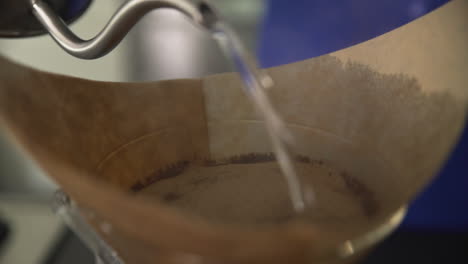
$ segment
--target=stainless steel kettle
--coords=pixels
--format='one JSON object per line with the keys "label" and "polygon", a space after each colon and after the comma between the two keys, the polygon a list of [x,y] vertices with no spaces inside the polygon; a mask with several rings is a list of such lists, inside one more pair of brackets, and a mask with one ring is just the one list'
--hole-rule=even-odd
{"label": "stainless steel kettle", "polygon": [[91,4],[92,0],[1,0],[0,5],[0,37],[24,37],[38,35],[48,32],[53,38],[65,51],[74,56],[83,59],[95,59],[104,56],[116,47],[140,18],[150,11],[160,8],[173,8],[185,14],[195,24],[208,29],[217,21],[217,16],[210,5],[202,0],[193,1],[187,0],[128,0],[118,9],[101,32],[89,40],[83,40],[74,34],[66,25],[77,19]]}

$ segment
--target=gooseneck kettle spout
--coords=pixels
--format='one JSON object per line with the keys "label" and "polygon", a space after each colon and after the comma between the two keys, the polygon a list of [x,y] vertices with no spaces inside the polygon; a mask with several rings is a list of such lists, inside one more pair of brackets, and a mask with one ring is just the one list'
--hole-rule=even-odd
{"label": "gooseneck kettle spout", "polygon": [[74,56],[83,59],[94,59],[99,58],[105,55],[115,48],[137,22],[146,14],[154,9],[165,8],[172,8],[181,12],[187,16],[193,23],[202,27],[208,29],[216,22],[217,18],[212,8],[205,1],[173,0],[129,0],[122,5],[116,12],[104,28],[94,37],[88,40],[84,40],[73,33],[62,19],[42,0],[31,0],[33,13],[43,26],[49,33],[52,37],[65,51]]}

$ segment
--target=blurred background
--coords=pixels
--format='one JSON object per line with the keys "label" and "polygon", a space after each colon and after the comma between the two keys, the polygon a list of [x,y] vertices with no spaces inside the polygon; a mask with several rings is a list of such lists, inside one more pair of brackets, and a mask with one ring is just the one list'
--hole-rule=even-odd
{"label": "blurred background", "polygon": [[[262,67],[270,67],[315,57],[359,43],[389,31],[421,16],[444,4],[448,0],[356,0],[352,1],[328,0],[291,1],[283,0],[212,0],[213,3],[238,32],[250,50],[256,53]],[[100,59],[91,61],[79,60],[67,54],[58,47],[48,35],[23,39],[0,39],[0,54],[23,64],[47,71],[96,80],[125,82],[197,77],[220,72],[233,71],[219,48],[207,34],[194,27],[186,18],[177,12],[169,10],[157,10],[145,16],[116,49],[108,55]],[[37,263],[93,263],[94,259],[89,252],[72,233],[68,231],[50,209],[50,198],[56,186],[16,149],[0,135],[0,222],[5,223],[0,230],[0,264],[18,263],[22,264]],[[468,263],[468,197],[465,193],[468,187],[468,130],[464,134],[449,160],[429,188],[414,201],[401,228],[384,243],[367,259],[365,263]],[[71,28],[80,36],[88,39],[99,32],[123,0],[94,0],[90,8]]]}

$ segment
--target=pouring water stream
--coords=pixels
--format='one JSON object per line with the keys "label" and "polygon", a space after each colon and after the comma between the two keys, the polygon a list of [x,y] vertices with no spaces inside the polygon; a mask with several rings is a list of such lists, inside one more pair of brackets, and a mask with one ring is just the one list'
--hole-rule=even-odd
{"label": "pouring water stream", "polygon": [[274,108],[266,92],[266,90],[273,86],[273,81],[271,77],[263,71],[258,70],[256,61],[247,51],[233,30],[227,24],[217,21],[211,28],[212,35],[226,54],[234,63],[244,84],[243,88],[246,94],[252,101],[257,110],[263,119],[272,144],[273,150],[282,173],[286,180],[292,205],[296,213],[302,213],[306,207],[313,199],[313,191],[310,186],[302,186],[294,166],[291,150],[294,138]]}

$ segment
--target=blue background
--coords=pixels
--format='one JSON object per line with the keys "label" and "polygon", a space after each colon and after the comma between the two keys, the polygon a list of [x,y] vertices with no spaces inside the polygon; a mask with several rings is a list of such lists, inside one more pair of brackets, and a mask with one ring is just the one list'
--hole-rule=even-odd
{"label": "blue background", "polygon": [[[286,0],[270,0],[262,28],[260,42],[257,53],[262,67],[270,67],[306,59],[332,52],[364,41],[375,37],[405,24],[433,10],[449,1],[446,0],[335,0],[298,0],[294,1]],[[461,230],[468,231],[468,169],[468,131],[466,128],[461,140],[452,154],[450,159],[432,183],[412,204],[402,227],[412,229],[451,230]]]}

